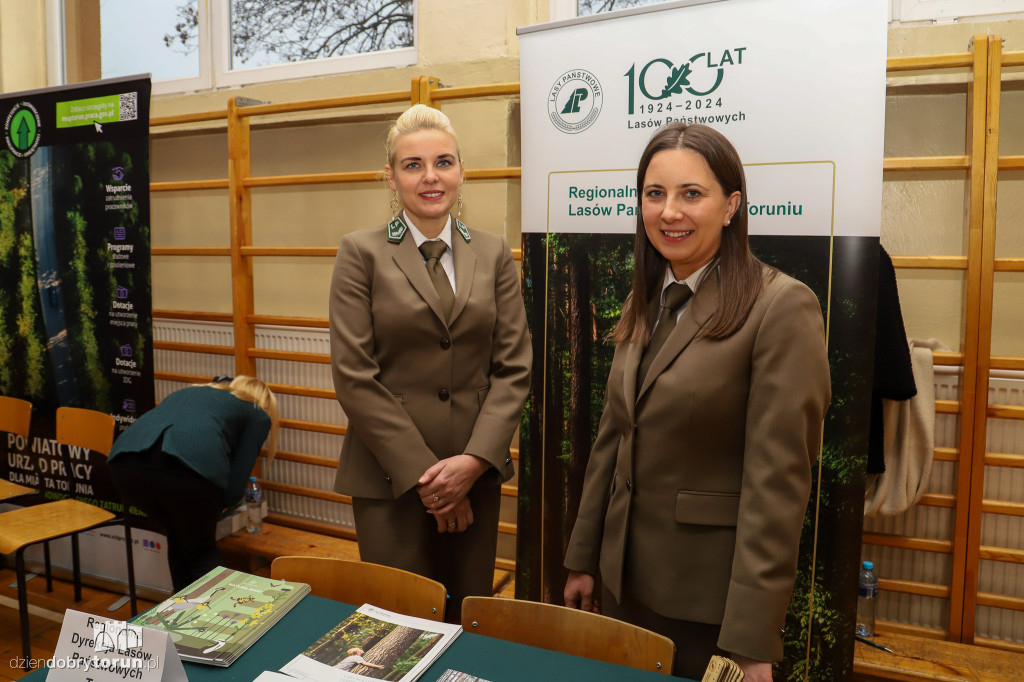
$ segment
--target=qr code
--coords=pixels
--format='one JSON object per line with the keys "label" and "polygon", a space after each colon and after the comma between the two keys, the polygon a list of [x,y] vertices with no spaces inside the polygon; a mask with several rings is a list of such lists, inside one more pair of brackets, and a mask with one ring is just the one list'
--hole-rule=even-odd
{"label": "qr code", "polygon": [[124,93],[119,95],[120,103],[120,121],[136,120],[138,116],[138,96],[137,92]]}

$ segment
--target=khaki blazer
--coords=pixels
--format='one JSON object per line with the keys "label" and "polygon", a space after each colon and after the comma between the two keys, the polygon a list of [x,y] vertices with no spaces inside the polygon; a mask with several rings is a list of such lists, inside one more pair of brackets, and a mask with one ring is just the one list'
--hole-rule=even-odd
{"label": "khaki blazer", "polygon": [[453,218],[452,243],[457,294],[450,323],[444,322],[440,300],[412,236],[405,233],[400,223],[348,234],[341,240],[332,279],[330,309],[332,371],[337,397],[348,418],[348,429],[342,447],[334,490],[356,497],[394,500],[414,487],[425,470],[443,458],[467,452],[487,460],[505,481],[514,474],[509,449],[529,389],[532,352],[518,274],[508,245],[503,237],[470,230]]}
{"label": "khaki blazer", "polygon": [[598,435],[589,460],[579,512],[565,558],[566,568],[601,575],[604,584],[619,601],[624,589],[660,615],[676,619],[722,625],[719,648],[761,661],[782,658],[782,628],[796,573],[799,540],[810,491],[811,465],[819,454],[824,414],[831,396],[822,311],[814,294],[803,284],[781,273],[767,284],[740,330],[725,340],[695,337],[717,307],[718,281],[713,273],[699,288],[637,390],[636,376],[643,349],[639,344],[621,343],[614,354]]}

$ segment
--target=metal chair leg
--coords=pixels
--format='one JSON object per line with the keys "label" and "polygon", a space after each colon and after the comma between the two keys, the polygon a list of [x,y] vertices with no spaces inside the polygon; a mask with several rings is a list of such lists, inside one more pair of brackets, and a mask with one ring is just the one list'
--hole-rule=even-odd
{"label": "metal chair leg", "polygon": [[16,568],[20,626],[22,638],[23,658],[22,666],[25,671],[30,670],[31,648],[29,625],[28,603],[24,554],[24,547],[16,550]]}
{"label": "metal chair leg", "polygon": [[82,598],[80,557],[79,550],[78,533],[71,534],[73,567],[74,601],[79,602]]}
{"label": "metal chair leg", "polygon": [[129,587],[130,611],[132,616],[137,615],[136,587],[134,570],[133,551],[133,542],[131,532],[131,525],[129,515],[129,510],[126,504],[124,520],[126,546],[128,587]]}
{"label": "metal chair leg", "polygon": [[43,545],[44,547],[44,563],[45,567],[46,589],[48,593],[53,591],[52,582],[51,562],[49,541],[44,541]]}

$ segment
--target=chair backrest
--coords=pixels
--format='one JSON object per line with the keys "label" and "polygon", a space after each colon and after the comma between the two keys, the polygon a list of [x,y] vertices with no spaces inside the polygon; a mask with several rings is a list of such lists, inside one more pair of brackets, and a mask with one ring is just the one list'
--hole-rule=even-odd
{"label": "chair backrest", "polygon": [[107,413],[87,409],[70,407],[58,407],[56,414],[57,423],[56,432],[58,442],[65,445],[84,447],[106,455],[110,452],[114,438],[115,419]]}
{"label": "chair backrest", "polygon": [[466,597],[463,602],[462,625],[465,631],[564,653],[650,671],[671,674],[674,658],[675,646],[671,639],[640,627],[598,614],[545,603],[494,597]]}
{"label": "chair backrest", "polygon": [[32,403],[26,400],[4,396],[0,396],[0,430],[28,438],[31,419]]}
{"label": "chair backrest", "polygon": [[443,622],[447,591],[441,583],[407,571],[373,563],[321,557],[287,556],[274,559],[271,566],[271,578],[308,583],[314,595],[359,606],[365,602],[393,612]]}

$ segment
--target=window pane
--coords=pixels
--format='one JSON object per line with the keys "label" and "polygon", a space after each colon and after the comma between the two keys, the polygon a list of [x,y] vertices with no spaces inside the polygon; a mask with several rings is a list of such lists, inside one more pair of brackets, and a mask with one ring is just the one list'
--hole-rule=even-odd
{"label": "window pane", "polygon": [[581,16],[646,5],[658,4],[667,0],[578,0],[578,15]]}
{"label": "window pane", "polygon": [[413,46],[413,0],[337,0],[313,3],[306,0],[231,0],[231,69],[238,69],[299,62]]}
{"label": "window pane", "polygon": [[199,54],[196,44],[196,32],[194,26],[198,16],[198,0],[101,0],[101,42],[102,76],[106,78],[150,72],[154,80],[174,78],[195,77],[199,75]]}

